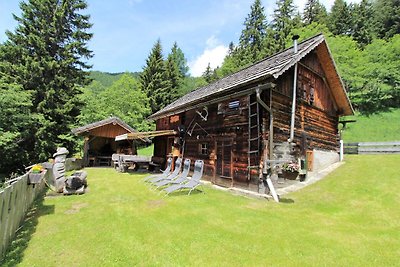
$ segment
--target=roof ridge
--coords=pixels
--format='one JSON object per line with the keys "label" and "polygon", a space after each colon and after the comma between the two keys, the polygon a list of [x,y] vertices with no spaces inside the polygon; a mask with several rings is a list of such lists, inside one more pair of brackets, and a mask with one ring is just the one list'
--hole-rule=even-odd
{"label": "roof ridge", "polygon": [[[288,69],[288,66],[292,65],[294,61],[298,61],[300,57],[288,55],[288,51],[293,50],[295,46],[291,46],[283,50],[275,53],[246,67],[204,86],[198,88],[182,96],[160,110],[151,115],[149,118],[152,119],[168,111],[177,109],[195,101],[202,97],[204,97],[215,94],[233,87],[267,75],[271,75],[275,78],[279,77],[282,73]],[[319,44],[325,39],[322,33],[318,33],[318,34],[304,40],[298,44],[299,48],[299,54],[305,52],[302,51],[302,46],[311,40],[316,39],[314,41]],[[306,52],[304,54],[309,54],[309,48],[313,46],[311,42],[311,44],[303,48]],[[276,70],[270,67],[278,64],[283,66]],[[279,63],[275,62],[270,62],[274,57],[281,60]],[[254,73],[251,75],[248,73],[253,67]],[[318,38],[322,39],[317,42]],[[209,95],[205,94],[209,91]],[[245,77],[240,78],[241,75]]]}

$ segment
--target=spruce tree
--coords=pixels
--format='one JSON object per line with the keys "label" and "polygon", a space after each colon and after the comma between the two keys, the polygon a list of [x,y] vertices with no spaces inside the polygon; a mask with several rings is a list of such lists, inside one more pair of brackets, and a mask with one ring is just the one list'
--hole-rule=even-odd
{"label": "spruce tree", "polygon": [[352,17],[350,13],[350,8],[346,3],[344,0],[335,0],[335,1],[331,9],[328,20],[328,25],[327,25],[330,31],[335,35],[349,35],[351,34],[352,24]]}
{"label": "spruce tree", "polygon": [[354,19],[353,20],[353,26],[352,33],[353,39],[359,43],[361,47],[363,47],[371,42],[373,37],[373,11],[371,2],[368,0],[362,0],[360,4],[355,4],[354,9],[353,15]]}
{"label": "spruce tree", "polygon": [[327,19],[327,12],[325,6],[318,1],[320,0],[307,0],[303,13],[303,21],[305,25],[308,25],[314,22],[325,24]]}
{"label": "spruce tree", "polygon": [[379,38],[389,39],[390,38],[397,34],[400,34],[400,0],[376,0],[374,7],[375,15],[374,15],[376,30],[377,34]]}
{"label": "spruce tree", "polygon": [[183,78],[187,77],[189,69],[189,68],[187,64],[187,60],[182,50],[178,46],[176,42],[174,42],[171,52],[169,56],[171,56],[173,61],[174,61],[177,66],[180,73],[180,76],[183,80]]}
{"label": "spruce tree", "polygon": [[153,113],[157,112],[157,111],[166,106],[166,102],[168,101],[171,85],[168,79],[166,71],[164,59],[163,60],[161,41],[158,39],[154,45],[146,61],[146,65],[143,69],[143,71],[140,76],[140,82],[142,91],[146,93],[150,101],[150,106]]}
{"label": "spruce tree", "polygon": [[255,0],[251,7],[251,12],[245,20],[244,24],[245,28],[242,30],[239,42],[239,49],[241,52],[241,60],[247,63],[253,63],[259,59],[259,54],[262,49],[263,39],[265,38],[266,34],[267,27],[266,22],[266,17],[264,13],[264,8],[261,4],[261,0]]}
{"label": "spruce tree", "polygon": [[168,95],[166,95],[165,102],[164,104],[167,105],[169,104],[179,97],[179,88],[182,86],[183,82],[183,78],[176,61],[175,62],[174,58],[173,53],[169,54],[165,64],[166,64],[166,76],[170,84],[171,89]]}
{"label": "spruce tree", "polygon": [[175,42],[172,48],[170,53],[167,58],[166,63],[166,74],[171,86],[170,94],[166,96],[165,104],[168,104],[172,102],[180,96],[181,88],[183,86],[184,82],[187,77],[187,74],[189,69],[187,65],[187,61],[182,51],[178,46],[176,42]]}
{"label": "spruce tree", "polygon": [[213,71],[210,65],[210,63],[208,63],[208,64],[205,71],[203,72],[202,76],[207,83],[211,83],[213,79]]}
{"label": "spruce tree", "polygon": [[30,159],[34,162],[45,160],[53,154],[57,146],[66,146],[72,153],[75,143],[70,130],[74,127],[82,105],[77,96],[81,93],[81,86],[88,83],[86,70],[90,67],[85,61],[91,57],[93,53],[87,48],[87,43],[91,38],[93,34],[86,32],[90,29],[89,16],[80,13],[88,6],[84,0],[30,0],[20,3],[21,16],[14,16],[18,24],[14,32],[7,31],[8,39],[2,48],[2,61],[8,63],[0,70],[13,78],[13,82],[19,85],[23,90],[31,93],[31,110],[35,126],[31,131],[30,135],[22,140],[24,150],[29,152]]}
{"label": "spruce tree", "polygon": [[277,50],[281,50],[285,49],[285,42],[291,31],[296,25],[296,19],[295,21],[296,13],[296,9],[293,3],[293,0],[277,0],[276,3],[277,7],[274,11],[272,25],[272,27],[275,32],[275,37],[277,45]]}
{"label": "spruce tree", "polygon": [[235,47],[234,43],[232,41],[229,43],[227,56],[231,56],[234,52],[236,48]]}

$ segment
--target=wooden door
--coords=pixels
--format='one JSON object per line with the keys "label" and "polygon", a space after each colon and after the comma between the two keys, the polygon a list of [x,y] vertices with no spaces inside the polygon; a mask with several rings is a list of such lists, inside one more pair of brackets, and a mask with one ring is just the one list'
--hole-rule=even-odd
{"label": "wooden door", "polygon": [[216,174],[222,178],[229,179],[233,180],[233,170],[232,166],[233,160],[233,154],[232,150],[233,146],[233,142],[232,139],[223,139],[221,140],[217,140],[217,159]]}

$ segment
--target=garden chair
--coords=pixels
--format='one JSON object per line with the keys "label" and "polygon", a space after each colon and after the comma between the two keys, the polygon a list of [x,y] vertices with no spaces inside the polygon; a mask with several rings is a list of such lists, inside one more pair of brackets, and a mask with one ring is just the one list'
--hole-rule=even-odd
{"label": "garden chair", "polygon": [[179,184],[174,184],[164,189],[165,192],[166,190],[166,195],[167,195],[175,191],[185,189],[190,189],[188,193],[189,196],[193,190],[197,188],[201,184],[200,180],[203,174],[204,164],[203,160],[196,160],[194,167],[194,172],[192,178],[185,183]]}
{"label": "garden chair", "polygon": [[175,184],[179,184],[184,182],[188,180],[188,177],[187,179],[190,170],[191,160],[189,159],[185,159],[182,173],[175,178],[169,179],[166,178],[154,184],[157,188],[165,186],[172,183]]}
{"label": "garden chair", "polygon": [[182,158],[177,158],[175,162],[175,168],[173,172],[167,176],[165,177],[156,177],[152,179],[148,180],[148,182],[153,183],[153,184],[165,179],[172,179],[176,177],[180,172],[181,167],[182,163]]}
{"label": "garden chair", "polygon": [[151,175],[144,178],[144,181],[148,181],[155,178],[160,177],[166,178],[170,173],[171,172],[172,162],[172,157],[169,157],[167,161],[167,165],[165,170],[164,171],[163,170],[161,174]]}

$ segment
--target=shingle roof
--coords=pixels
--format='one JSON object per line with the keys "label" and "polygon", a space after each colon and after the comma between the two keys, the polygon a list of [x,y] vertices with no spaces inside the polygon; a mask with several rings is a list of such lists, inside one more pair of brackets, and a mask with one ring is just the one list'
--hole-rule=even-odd
{"label": "shingle roof", "polygon": [[[126,130],[131,133],[133,133],[137,132],[136,130],[127,124],[119,118],[115,116],[114,116],[103,120],[88,124],[84,126],[78,128],[72,129],[72,133],[78,135],[81,133],[83,133],[102,126],[109,124],[117,124]],[[143,139],[142,140],[142,141],[149,142],[151,141],[147,138]]]}
{"label": "shingle roof", "polygon": [[294,53],[294,48],[292,47],[278,53],[256,63],[246,68],[221,79],[215,82],[200,88],[185,95],[149,117],[151,119],[157,119],[173,112],[176,113],[183,109],[207,98],[216,97],[221,93],[264,77],[272,77],[276,79],[318,46],[325,41],[323,34],[319,34],[298,44],[298,53]]}

